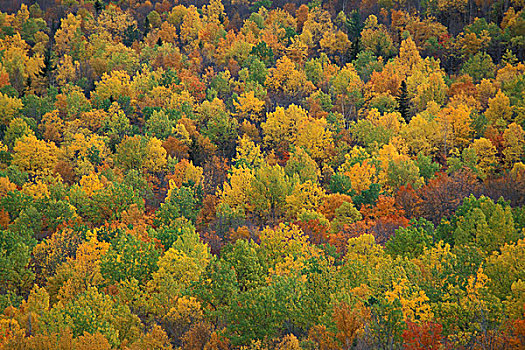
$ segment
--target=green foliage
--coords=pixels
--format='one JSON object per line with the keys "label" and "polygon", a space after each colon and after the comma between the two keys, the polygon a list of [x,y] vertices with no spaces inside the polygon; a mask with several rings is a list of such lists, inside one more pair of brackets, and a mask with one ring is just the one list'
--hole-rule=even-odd
{"label": "green foliage", "polygon": [[418,220],[412,220],[408,227],[402,227],[397,229],[395,235],[389,239],[385,246],[385,252],[386,252],[394,257],[401,256],[406,257],[410,259],[419,257],[423,253],[424,249],[430,248],[433,242],[434,230],[434,225],[430,222],[422,218]]}
{"label": "green foliage", "polygon": [[480,82],[484,78],[493,78],[494,76],[495,65],[494,64],[491,57],[486,53],[479,52],[470,58],[464,65],[462,69],[462,73],[470,75],[476,82]]}
{"label": "green foliage", "polygon": [[31,257],[31,251],[32,241],[23,239],[15,233],[9,230],[0,230],[0,295],[4,295],[8,296],[10,292],[14,294],[10,297],[15,297],[27,292],[31,287],[35,277],[33,272],[28,268]]}
{"label": "green foliage", "polygon": [[13,349],[307,349],[426,349],[523,348],[525,278],[524,139],[525,112],[525,12],[522,1],[498,2],[411,1],[347,2],[343,11],[332,3],[314,0],[307,4],[210,0],[205,5],[160,1],[91,1],[65,0],[46,5],[45,12],[38,6],[0,4],[0,313],[0,348]]}
{"label": "green foliage", "polygon": [[121,236],[114,239],[111,243],[110,249],[100,262],[101,272],[105,279],[110,283],[115,283],[133,278],[137,280],[141,283],[145,283],[151,278],[151,274],[157,269],[157,263],[160,253],[153,243],[149,242],[145,242],[133,235],[129,234],[122,234]]}
{"label": "green foliage", "polygon": [[436,230],[437,239],[441,239],[452,244],[461,245],[473,244],[489,252],[495,251],[505,243],[515,242],[518,238],[518,234],[515,227],[511,209],[509,205],[501,199],[496,203],[487,197],[482,196],[478,199],[472,195],[464,199],[463,203],[457,210],[454,216],[448,220],[443,220]]}

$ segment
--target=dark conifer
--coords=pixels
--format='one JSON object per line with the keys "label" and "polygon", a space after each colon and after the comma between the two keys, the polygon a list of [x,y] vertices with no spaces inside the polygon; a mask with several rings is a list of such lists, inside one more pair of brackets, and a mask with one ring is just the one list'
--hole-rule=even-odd
{"label": "dark conifer", "polygon": [[398,105],[397,109],[398,111],[407,123],[411,120],[409,105],[409,100],[406,82],[403,80],[400,87],[398,95],[396,98]]}

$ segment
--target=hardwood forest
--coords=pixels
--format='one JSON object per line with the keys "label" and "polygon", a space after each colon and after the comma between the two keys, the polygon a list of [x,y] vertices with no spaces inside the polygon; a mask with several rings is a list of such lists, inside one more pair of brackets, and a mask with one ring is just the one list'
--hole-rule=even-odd
{"label": "hardwood forest", "polygon": [[67,349],[296,350],[403,349],[410,350],[525,350],[525,0],[290,0],[118,0],[21,0],[0,2],[0,349]]}

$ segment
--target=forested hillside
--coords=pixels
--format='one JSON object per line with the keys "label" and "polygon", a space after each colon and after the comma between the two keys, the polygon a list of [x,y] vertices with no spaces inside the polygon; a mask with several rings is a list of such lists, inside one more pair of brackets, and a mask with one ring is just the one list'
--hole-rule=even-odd
{"label": "forested hillside", "polygon": [[0,90],[0,349],[181,349],[186,350],[525,349],[525,13],[523,0],[392,0],[287,2],[266,0],[155,1],[45,0],[0,2]]}

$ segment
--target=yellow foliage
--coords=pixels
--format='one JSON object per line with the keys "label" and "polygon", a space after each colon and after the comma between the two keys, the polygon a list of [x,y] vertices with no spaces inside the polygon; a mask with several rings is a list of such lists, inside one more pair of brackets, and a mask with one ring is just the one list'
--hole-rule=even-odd
{"label": "yellow foliage", "polygon": [[345,256],[345,261],[372,262],[370,263],[376,264],[380,262],[385,255],[384,250],[381,246],[377,244],[373,235],[369,234],[364,234],[356,238],[352,238],[348,239],[347,252]]}
{"label": "yellow foliage", "polygon": [[349,178],[351,182],[352,188],[358,194],[369,189],[370,185],[375,181],[376,169],[374,165],[370,163],[369,159],[365,159],[362,163],[357,163],[351,166],[349,170],[342,173]]}
{"label": "yellow foliage", "polygon": [[50,194],[47,184],[42,181],[42,179],[38,178],[40,179],[35,179],[34,181],[25,183],[22,188],[22,192],[34,198],[34,199],[38,199],[49,198]]}
{"label": "yellow foliage", "polygon": [[431,310],[430,301],[423,290],[419,290],[416,286],[410,286],[408,279],[404,278],[398,281],[394,281],[392,290],[386,292],[385,296],[388,301],[393,302],[396,298],[401,302],[403,315],[405,320],[418,321],[426,322],[430,321],[435,317]]}
{"label": "yellow foliage", "polygon": [[236,155],[232,162],[238,167],[243,166],[253,169],[260,167],[264,164],[264,158],[259,145],[256,145],[247,135],[243,135],[243,138],[239,137]]}
{"label": "yellow foliage", "polygon": [[8,177],[0,177],[0,198],[4,197],[8,193],[12,191],[16,191],[17,190],[17,186],[13,183],[12,183]]}
{"label": "yellow foliage", "polygon": [[102,75],[101,80],[95,83],[96,86],[95,91],[92,92],[92,98],[95,96],[102,100],[112,98],[116,101],[122,96],[133,97],[131,83],[131,79],[128,73],[124,71],[120,70],[116,70],[109,73],[111,74],[105,73]]}
{"label": "yellow foliage", "polygon": [[59,66],[57,70],[57,75],[56,80],[59,86],[64,86],[71,82],[75,82],[79,73],[80,69],[80,64],[77,60],[73,61],[72,57],[66,54],[61,58]]}
{"label": "yellow foliage", "polygon": [[298,132],[298,128],[300,124],[308,119],[308,115],[306,110],[299,106],[292,104],[287,108],[277,107],[275,111],[268,114],[266,122],[262,123],[262,127],[264,135],[264,142],[271,143],[278,145],[282,144],[286,145],[294,141]]}
{"label": "yellow foliage", "polygon": [[174,177],[171,181],[174,183],[172,185],[170,181],[170,189],[175,188],[180,188],[183,183],[193,182],[196,186],[202,184],[203,176],[203,168],[198,166],[194,166],[192,162],[185,159],[183,159],[175,165],[174,173]]}
{"label": "yellow foliage", "polygon": [[204,248],[197,254],[190,254],[196,256],[191,256],[184,252],[173,247],[167,250],[159,260],[158,264],[159,268],[153,275],[152,281],[149,284],[149,288],[168,296],[178,296],[181,291],[189,286],[192,282],[197,281],[199,277],[206,267],[210,260],[211,256],[206,246],[199,242]]}
{"label": "yellow foliage", "polygon": [[0,123],[5,125],[9,125],[10,121],[15,117],[18,112],[23,106],[23,104],[21,100],[15,97],[10,97],[7,95],[0,92]]}
{"label": "yellow foliage", "polygon": [[55,167],[58,159],[57,157],[58,149],[53,142],[48,142],[39,140],[33,135],[29,135],[21,138],[16,141],[14,149],[13,163],[25,171],[34,176],[45,175],[50,175]]}
{"label": "yellow foliage", "polygon": [[379,183],[386,184],[387,180],[387,172],[390,162],[401,162],[410,160],[410,157],[406,153],[406,149],[402,148],[402,145],[396,144],[396,140],[392,140],[390,143],[385,145],[379,150],[377,159],[378,159],[381,168],[378,175],[378,179]]}
{"label": "yellow foliage", "polygon": [[397,62],[404,67],[405,72],[411,72],[415,66],[421,63],[422,59],[415,43],[410,36],[408,38],[402,41],[400,46],[399,57],[397,58]]}
{"label": "yellow foliage", "polygon": [[97,192],[103,189],[104,189],[105,185],[100,181],[99,176],[95,173],[93,172],[88,175],[84,175],[80,180],[79,182],[81,190],[88,196],[91,197]]}
{"label": "yellow foliage", "polygon": [[477,139],[472,143],[471,148],[475,150],[477,157],[477,168],[482,178],[485,178],[493,173],[497,164],[497,160],[496,158],[497,150],[489,139],[481,138]]}
{"label": "yellow foliage", "polygon": [[306,75],[303,70],[297,70],[295,67],[295,63],[286,56],[284,56],[277,61],[275,68],[269,69],[269,75],[266,81],[268,88],[275,91],[282,91],[287,94],[291,94],[306,93],[313,90],[314,86],[311,82],[307,80]]}
{"label": "yellow foliage", "polygon": [[166,166],[167,162],[167,153],[166,149],[162,147],[162,141],[154,137],[149,140],[146,149],[146,158],[144,164],[144,168],[149,171],[154,172],[158,172],[162,170]]}
{"label": "yellow foliage", "polygon": [[89,240],[81,244],[77,249],[75,258],[69,258],[68,261],[58,268],[55,276],[51,278],[48,284],[52,286],[57,282],[65,278],[64,283],[60,286],[57,297],[64,302],[74,300],[76,296],[84,291],[90,286],[98,286],[105,281],[100,272],[100,259],[106,254],[110,247],[109,243],[97,240],[96,235],[93,235]]}
{"label": "yellow foliage", "polygon": [[462,149],[469,144],[470,138],[473,131],[471,124],[472,121],[470,117],[471,108],[463,104],[461,104],[455,107],[449,106],[443,109],[437,116],[436,121],[438,125],[438,134],[443,144],[444,149],[447,153],[456,148]]}
{"label": "yellow foliage", "polygon": [[437,149],[437,138],[435,132],[438,126],[436,121],[426,117],[421,113],[420,113],[410,120],[409,124],[403,126],[400,132],[412,154],[416,155],[420,154],[428,156],[433,154]]}
{"label": "yellow foliage", "polygon": [[485,113],[486,120],[492,125],[503,124],[511,121],[512,117],[512,108],[510,105],[510,99],[499,89],[495,97],[490,99],[488,103],[488,108]]}
{"label": "yellow foliage", "polygon": [[315,119],[309,118],[302,121],[297,128],[297,133],[294,142],[295,146],[305,149],[312,158],[319,161],[324,160],[328,160],[333,150],[333,141],[332,132],[327,127],[327,122],[325,118]]}
{"label": "yellow foliage", "polygon": [[182,296],[176,300],[175,305],[169,309],[169,312],[165,315],[163,319],[169,323],[178,325],[183,324],[188,326],[203,319],[203,312],[201,304],[193,297]]}
{"label": "yellow foliage", "polygon": [[297,183],[294,187],[291,194],[285,198],[288,208],[288,215],[295,219],[302,209],[309,210],[315,210],[320,207],[327,195],[324,189],[317,184],[309,180],[303,183]]}
{"label": "yellow foliage", "polygon": [[520,161],[522,157],[524,152],[525,140],[525,132],[519,124],[515,123],[510,123],[503,134],[503,143],[505,147],[503,154],[505,158],[505,164],[507,168],[511,168],[515,163]]}
{"label": "yellow foliage", "polygon": [[249,119],[255,122],[259,122],[264,108],[265,102],[261,100],[256,97],[254,91],[247,92],[243,92],[237,100],[233,102],[239,116],[243,118]]}
{"label": "yellow foliage", "polygon": [[0,52],[2,52],[2,64],[12,78],[20,80],[22,86],[16,87],[19,89],[24,87],[28,79],[35,80],[44,66],[44,61],[42,55],[33,53],[30,57],[30,46],[21,37],[20,33],[17,32],[13,35],[7,35],[0,39]]}
{"label": "yellow foliage", "polygon": [[228,176],[228,181],[224,183],[223,189],[218,191],[217,195],[219,196],[221,203],[227,204],[233,209],[242,208],[245,212],[249,207],[249,198],[248,194],[252,192],[252,184],[255,179],[255,177],[252,170],[244,167],[233,167],[230,174]]}
{"label": "yellow foliage", "polygon": [[273,228],[267,228],[262,231],[260,235],[260,244],[261,250],[270,268],[270,274],[278,274],[282,275],[287,274],[294,270],[299,270],[304,267],[308,259],[318,255],[319,253],[315,247],[308,243],[306,235],[295,225],[286,225],[282,223]]}

